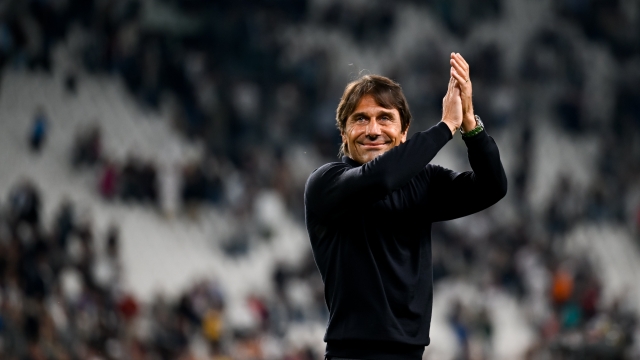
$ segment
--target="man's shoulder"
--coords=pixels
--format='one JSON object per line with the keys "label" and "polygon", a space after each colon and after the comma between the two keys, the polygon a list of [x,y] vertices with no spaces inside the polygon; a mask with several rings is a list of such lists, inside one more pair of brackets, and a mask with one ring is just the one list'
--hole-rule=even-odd
{"label": "man's shoulder", "polygon": [[312,174],[317,173],[317,172],[333,168],[350,168],[351,166],[347,163],[339,161],[335,161],[337,162],[330,162],[323,165],[319,167],[312,172]]}
{"label": "man's shoulder", "polygon": [[339,174],[351,168],[349,164],[342,162],[330,162],[319,167],[310,174],[305,185],[305,199],[308,195],[322,192],[323,188]]}
{"label": "man's shoulder", "polygon": [[332,172],[351,168],[349,164],[342,162],[331,162],[323,165],[315,169],[309,176],[307,182],[307,187],[311,181],[315,181],[321,179],[325,175]]}

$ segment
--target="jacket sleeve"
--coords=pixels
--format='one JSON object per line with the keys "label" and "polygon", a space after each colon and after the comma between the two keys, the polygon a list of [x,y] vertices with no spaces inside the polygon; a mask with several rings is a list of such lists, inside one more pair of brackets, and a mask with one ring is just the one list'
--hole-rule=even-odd
{"label": "jacket sleeve", "polygon": [[391,192],[401,187],[420,172],[435,156],[440,149],[453,137],[446,124],[440,123],[425,131],[414,134],[411,139],[379,156],[373,160],[361,166],[353,167],[345,163],[330,163],[319,168],[311,174],[305,187],[305,205],[307,209],[324,218],[344,215],[345,211],[353,206],[360,206],[378,201]]}
{"label": "jacket sleeve", "polygon": [[507,178],[501,162],[498,148],[494,140],[484,130],[477,135],[468,139],[464,139],[468,150],[468,157],[472,170],[460,173],[438,166],[430,166],[429,200],[428,212],[432,221],[443,221],[463,217],[485,209],[496,203],[507,194]]}

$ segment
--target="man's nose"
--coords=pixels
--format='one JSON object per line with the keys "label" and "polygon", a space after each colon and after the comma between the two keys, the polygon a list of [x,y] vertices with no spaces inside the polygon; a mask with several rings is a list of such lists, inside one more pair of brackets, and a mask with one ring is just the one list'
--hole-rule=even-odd
{"label": "man's nose", "polygon": [[366,132],[366,136],[377,136],[381,135],[381,130],[379,125],[375,118],[367,124]]}

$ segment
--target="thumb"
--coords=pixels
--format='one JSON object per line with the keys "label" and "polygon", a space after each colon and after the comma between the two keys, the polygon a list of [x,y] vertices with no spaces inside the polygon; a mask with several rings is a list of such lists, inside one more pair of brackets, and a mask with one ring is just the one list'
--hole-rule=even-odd
{"label": "thumb", "polygon": [[457,84],[453,87],[452,91],[452,95],[455,96],[460,96],[461,94],[461,90],[459,85]]}

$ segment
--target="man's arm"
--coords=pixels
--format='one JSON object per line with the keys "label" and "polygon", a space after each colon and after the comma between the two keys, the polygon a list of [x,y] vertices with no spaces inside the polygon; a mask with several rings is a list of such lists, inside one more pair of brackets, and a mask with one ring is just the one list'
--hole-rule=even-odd
{"label": "man's arm", "polygon": [[429,218],[433,221],[443,221],[466,216],[485,209],[494,204],[506,195],[507,189],[507,178],[501,162],[498,148],[494,141],[486,132],[483,131],[473,137],[464,139],[468,149],[468,156],[470,164],[473,170],[460,173],[435,165],[429,167]]}
{"label": "man's arm", "polygon": [[438,152],[452,137],[450,129],[443,121],[428,130],[414,134],[410,140],[388,151],[362,166],[354,167],[344,163],[332,163],[322,166],[312,173],[307,182],[305,190],[305,204],[308,209],[323,217],[327,216],[331,217],[342,216],[344,211],[354,206],[373,203],[380,200],[389,193],[401,187],[425,168]]}
{"label": "man's arm", "polygon": [[[463,217],[482,210],[494,204],[506,195],[507,189],[507,179],[500,158],[497,146],[492,138],[483,130],[477,135],[467,138],[463,137],[468,149],[468,157],[473,171],[459,173],[437,166],[430,167],[429,206],[430,218],[434,221],[440,221]],[[468,64],[459,53],[452,53],[450,61],[451,67],[451,76],[456,79],[456,83],[460,90],[463,115],[462,129],[466,134],[477,126],[472,102],[472,84],[470,80],[470,69]]]}

